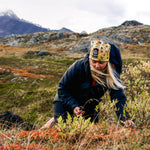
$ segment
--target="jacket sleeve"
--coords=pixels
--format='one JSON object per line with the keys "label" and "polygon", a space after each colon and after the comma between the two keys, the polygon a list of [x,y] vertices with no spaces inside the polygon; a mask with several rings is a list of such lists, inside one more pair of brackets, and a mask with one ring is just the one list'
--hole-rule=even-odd
{"label": "jacket sleeve", "polygon": [[[116,90],[114,89],[109,89],[109,93],[111,98],[111,101],[116,100],[117,100],[116,107],[117,108],[116,113],[118,117],[119,120],[125,121],[126,120],[124,115],[125,115],[127,114],[123,114],[123,110],[126,103],[126,96],[123,89],[121,88],[120,88]],[[116,67],[115,68],[114,67],[115,77],[116,75],[119,80],[120,80],[120,72],[118,74]],[[118,81],[120,82],[122,81]]]}
{"label": "jacket sleeve", "polygon": [[77,100],[74,95],[74,90],[78,90],[79,75],[80,72],[78,68],[78,62],[75,62],[74,64],[69,67],[69,68],[65,73],[59,83],[58,92],[58,97],[60,101],[61,101],[65,108],[70,109],[68,110],[73,111],[74,108],[78,106],[79,106],[79,104]]}
{"label": "jacket sleeve", "polygon": [[117,90],[111,89],[109,91],[111,99],[111,101],[116,100],[117,100],[116,107],[117,108],[116,113],[118,117],[119,120],[125,121],[125,118],[123,114],[123,109],[125,105],[126,101],[126,97],[124,93],[123,88],[122,90],[121,88]]}

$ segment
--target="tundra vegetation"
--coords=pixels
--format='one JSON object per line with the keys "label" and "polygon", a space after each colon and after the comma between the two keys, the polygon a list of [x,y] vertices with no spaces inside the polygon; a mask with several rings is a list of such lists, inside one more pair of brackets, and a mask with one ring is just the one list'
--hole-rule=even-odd
{"label": "tundra vegetation", "polygon": [[102,102],[96,108],[100,107],[99,124],[93,124],[88,120],[84,120],[83,116],[71,118],[69,114],[65,124],[60,116],[58,124],[49,129],[40,129],[53,115],[53,100],[56,93],[58,84],[60,79],[68,67],[79,58],[56,55],[27,57],[25,52],[25,54],[21,56],[8,55],[0,58],[0,114],[4,113],[5,111],[9,111],[19,115],[27,122],[34,124],[36,127],[34,130],[26,131],[22,128],[15,127],[15,124],[10,130],[3,128],[3,124],[0,124],[1,128],[0,133],[0,149],[23,150],[29,149],[30,150],[49,150],[53,149],[57,150],[86,149],[112,149],[117,150],[122,149],[126,150],[130,149],[150,149],[150,74],[150,59],[145,57],[123,57],[123,72],[121,78],[123,83],[126,87],[125,91],[127,98],[127,105],[124,110],[128,111],[131,117],[135,122],[135,126],[128,128],[126,128],[119,123],[115,113],[115,102],[111,103],[108,93],[102,98]]}

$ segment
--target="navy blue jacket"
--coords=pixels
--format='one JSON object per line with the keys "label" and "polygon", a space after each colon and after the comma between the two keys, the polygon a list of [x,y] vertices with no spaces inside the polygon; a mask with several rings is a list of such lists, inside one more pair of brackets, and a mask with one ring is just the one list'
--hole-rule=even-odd
{"label": "navy blue jacket", "polygon": [[[93,86],[92,83],[93,80],[91,76],[89,61],[89,54],[87,54],[84,58],[77,61],[70,66],[61,79],[59,83],[58,89],[58,93],[57,93],[55,98],[54,101],[59,101],[63,103],[64,108],[73,112],[73,109],[78,106],[86,106],[85,108],[86,110],[93,109],[94,109],[101,99],[101,98],[105,93],[108,89],[111,99],[111,101],[115,100],[119,100],[118,101],[116,105],[117,107],[117,111],[116,111],[118,118],[124,121],[125,121],[125,119],[123,115],[123,107],[126,101],[126,97],[122,89],[115,90],[113,89],[109,89],[97,83]],[[86,104],[89,99],[97,99],[97,101],[93,101],[95,102],[89,104],[89,106],[87,105]],[[121,71],[121,68],[117,71],[120,75]],[[114,60],[110,61],[112,63],[113,61]],[[121,66],[122,68],[122,63]],[[119,71],[120,69],[120,73]]]}

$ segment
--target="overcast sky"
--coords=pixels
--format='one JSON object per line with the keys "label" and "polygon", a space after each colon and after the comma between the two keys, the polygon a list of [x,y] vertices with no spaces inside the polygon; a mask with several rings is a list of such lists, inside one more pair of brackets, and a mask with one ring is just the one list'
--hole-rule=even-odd
{"label": "overcast sky", "polygon": [[140,22],[144,24],[150,25],[150,0],[0,0],[0,11],[11,10],[20,18],[39,25],[46,28],[53,29],[61,29],[63,26],[75,32],[79,32],[86,31],[87,33],[91,33],[96,31],[102,28],[114,26],[118,26],[127,20],[135,20]]}

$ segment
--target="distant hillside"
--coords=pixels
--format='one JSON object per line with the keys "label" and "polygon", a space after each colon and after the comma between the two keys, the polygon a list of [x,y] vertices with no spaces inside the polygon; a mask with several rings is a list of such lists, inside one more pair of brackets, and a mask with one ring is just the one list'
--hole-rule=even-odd
{"label": "distant hillside", "polygon": [[106,28],[101,29],[91,34],[84,33],[66,32],[64,30],[65,28],[59,31],[35,33],[22,35],[14,35],[2,37],[0,37],[0,46],[6,46],[4,45],[15,46],[25,46],[30,47],[39,46],[38,50],[39,48],[41,51],[41,47],[46,50],[50,52],[54,50],[59,50],[57,51],[62,52],[66,51],[66,53],[72,53],[70,54],[76,53],[80,54],[81,53],[85,53],[89,50],[90,42],[91,40],[96,38],[101,39],[103,39],[109,42],[114,44],[122,50],[125,49],[135,48],[135,52],[137,52],[137,48],[135,47],[139,47],[140,50],[142,45],[143,46],[142,51],[145,51],[146,54],[149,50],[150,44],[149,46],[150,40],[150,25],[145,25],[136,21],[125,21],[125,22],[118,26]]}
{"label": "distant hillside", "polygon": [[[9,10],[10,11],[2,12],[0,14],[0,36],[13,35],[11,34],[20,35],[33,33],[40,32],[50,32],[54,30],[52,30],[45,28],[42,27],[21,19],[16,16],[18,15],[15,15],[13,11]],[[60,29],[66,32],[72,32],[71,30],[64,28]],[[60,30],[56,30],[54,31],[59,31]]]}
{"label": "distant hillside", "polygon": [[108,28],[104,28],[99,30],[96,32],[92,33],[92,35],[103,36],[104,36],[117,42],[132,44],[145,43],[150,43],[150,25],[145,25],[137,21],[133,20],[129,21],[126,21],[121,24],[121,25],[113,27]]}
{"label": "distant hillside", "polygon": [[143,25],[143,24],[135,20],[130,20],[132,21],[128,20],[130,21],[126,21],[120,25],[127,26],[132,26]]}

